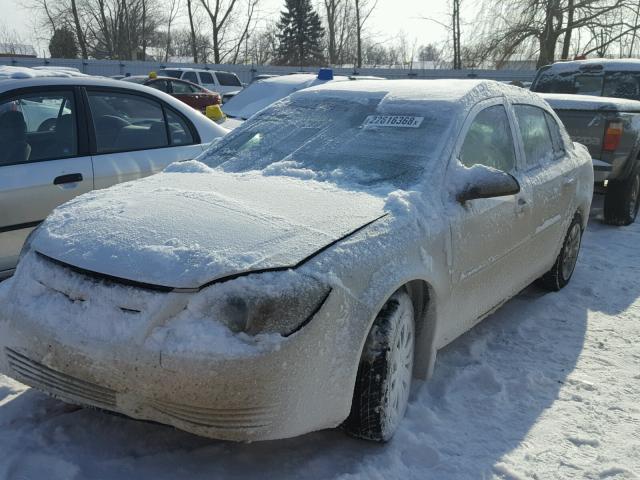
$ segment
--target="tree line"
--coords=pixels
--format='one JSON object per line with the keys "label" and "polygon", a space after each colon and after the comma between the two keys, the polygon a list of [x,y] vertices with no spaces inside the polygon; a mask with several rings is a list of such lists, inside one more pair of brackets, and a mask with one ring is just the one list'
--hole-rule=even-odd
{"label": "tree line", "polygon": [[539,66],[561,59],[579,58],[583,56],[639,56],[640,0],[449,0],[449,17],[446,22],[425,17],[425,28],[429,28],[429,22],[439,23],[448,33],[441,41],[427,45],[418,45],[403,34],[381,41],[369,29],[370,18],[375,12],[378,0],[299,0],[283,0],[279,18],[267,18],[262,0],[27,0],[47,33],[52,57],[75,57],[103,59],[168,61],[175,58],[201,63],[232,63],[313,66],[325,65],[362,67],[372,66],[451,68],[498,68],[520,63]]}

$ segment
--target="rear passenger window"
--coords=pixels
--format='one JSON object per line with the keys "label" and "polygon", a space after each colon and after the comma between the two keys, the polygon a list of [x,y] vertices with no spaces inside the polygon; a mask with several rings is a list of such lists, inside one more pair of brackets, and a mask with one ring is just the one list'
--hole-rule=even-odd
{"label": "rear passenger window", "polygon": [[196,73],[191,71],[186,71],[181,78],[181,79],[189,81],[198,84],[198,79]]}
{"label": "rear passenger window", "polygon": [[562,138],[559,125],[552,115],[545,111],[545,116],[550,133],[553,147],[554,156],[557,158],[564,156],[565,152],[564,144]]}
{"label": "rear passenger window", "polygon": [[205,72],[199,72],[201,83],[206,84],[215,84],[215,82],[211,73]]}
{"label": "rear passenger window", "polygon": [[195,92],[194,88],[189,84],[184,82],[174,81],[172,81],[172,85],[173,93],[176,94],[190,94]]}
{"label": "rear passenger window", "polygon": [[171,144],[174,146],[187,145],[193,144],[194,140],[190,130],[187,124],[179,115],[168,109],[166,109],[166,115],[169,128]]}
{"label": "rear passenger window", "polygon": [[27,94],[4,101],[0,105],[0,166],[35,161],[51,160],[76,156],[78,151],[76,120],[76,111],[72,92],[46,92],[48,93]]}
{"label": "rear passenger window", "polygon": [[515,105],[514,108],[524,146],[527,167],[534,167],[539,165],[543,162],[554,158],[554,150],[544,110],[530,105]]}
{"label": "rear passenger window", "polygon": [[158,80],[149,84],[150,87],[154,88],[163,92],[168,92],[168,82],[165,80]]}
{"label": "rear passenger window", "polygon": [[483,109],[473,121],[466,135],[460,154],[460,160],[465,166],[470,167],[476,164],[483,165],[507,172],[514,170],[516,163],[513,139],[505,108],[501,104]]}
{"label": "rear passenger window", "polygon": [[238,87],[242,86],[241,82],[235,74],[226,72],[216,72],[216,74],[218,81],[221,86],[238,86]]}
{"label": "rear passenger window", "polygon": [[93,92],[89,91],[88,96],[96,137],[96,147],[98,153],[129,151],[165,147],[169,145],[162,107],[158,102],[139,96],[129,94],[106,92]]}

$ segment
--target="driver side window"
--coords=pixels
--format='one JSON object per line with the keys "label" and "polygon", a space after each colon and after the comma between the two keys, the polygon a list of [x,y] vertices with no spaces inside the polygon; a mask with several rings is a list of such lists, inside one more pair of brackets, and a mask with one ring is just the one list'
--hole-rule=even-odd
{"label": "driver side window", "polygon": [[495,105],[482,110],[473,121],[467,133],[460,152],[460,162],[467,167],[479,164],[507,172],[515,171],[516,161],[513,139],[506,111],[503,105]]}

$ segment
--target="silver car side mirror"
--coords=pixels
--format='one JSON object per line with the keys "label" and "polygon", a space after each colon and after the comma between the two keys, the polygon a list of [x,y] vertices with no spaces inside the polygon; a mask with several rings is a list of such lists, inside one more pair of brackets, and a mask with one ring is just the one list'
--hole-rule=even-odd
{"label": "silver car side mirror", "polygon": [[471,179],[462,190],[457,194],[456,199],[463,204],[468,201],[476,199],[487,198],[491,198],[514,195],[520,192],[520,185],[516,178],[510,174],[499,170],[484,167],[480,174]]}

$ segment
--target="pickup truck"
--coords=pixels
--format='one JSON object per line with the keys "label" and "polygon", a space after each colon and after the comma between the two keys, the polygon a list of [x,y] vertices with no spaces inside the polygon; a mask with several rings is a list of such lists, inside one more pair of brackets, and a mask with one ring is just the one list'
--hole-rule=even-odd
{"label": "pickup truck", "polygon": [[608,60],[598,59],[557,63],[540,69],[530,89],[539,93],[551,106],[563,122],[572,140],[583,144],[588,148],[593,160],[596,190],[605,192],[604,215],[606,223],[617,225],[627,225],[634,222],[640,206],[640,100],[640,60]]}

